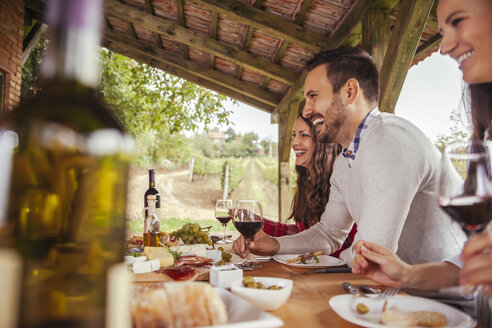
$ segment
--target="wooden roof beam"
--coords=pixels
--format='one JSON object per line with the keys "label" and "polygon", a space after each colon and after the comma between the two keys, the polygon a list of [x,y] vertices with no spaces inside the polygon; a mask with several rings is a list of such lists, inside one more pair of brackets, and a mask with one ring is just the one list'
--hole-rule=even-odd
{"label": "wooden roof beam", "polygon": [[124,33],[112,31],[106,28],[104,32],[106,44],[116,44],[128,47],[131,51],[131,58],[139,58],[146,54],[146,58],[151,58],[155,61],[164,63],[166,65],[170,65],[188,73],[201,78],[212,82],[224,88],[257,100],[269,106],[275,106],[281,97],[266,90],[260,89],[249,83],[236,80],[231,76],[221,72],[211,69],[205,65],[181,58],[167,51],[152,47],[131,37]]}
{"label": "wooden roof beam", "polygon": [[[145,0],[146,5],[147,9],[150,14],[154,14],[155,12],[152,2],[152,0]],[[163,49],[162,43],[160,37],[157,33],[153,32],[152,34],[153,34],[155,41],[157,45],[160,49]],[[106,22],[107,21],[109,24],[109,21],[105,15]]]}
{"label": "wooden roof beam", "polygon": [[324,44],[328,41],[327,37],[286,20],[276,15],[268,13],[255,7],[249,6],[239,1],[227,0],[187,0],[199,7],[215,12],[225,17],[228,17],[233,20],[261,30],[273,36],[287,41],[296,44],[313,52],[318,52]]}
{"label": "wooden roof beam", "polygon": [[[330,37],[327,43],[323,46],[323,50],[333,49],[341,45],[351,32],[356,25],[360,22],[360,19],[366,11],[370,9],[374,4],[374,0],[359,0],[347,16],[340,25]],[[289,105],[291,101],[297,101],[303,99],[303,91],[304,81],[307,74],[304,70],[299,76],[299,77],[286,93],[272,114],[271,123],[278,123],[278,114],[285,112],[289,109]]]}
{"label": "wooden roof beam", "polygon": [[119,43],[107,39],[103,42],[103,46],[115,52],[133,59],[137,61],[162,70],[168,73],[179,77],[188,81],[196,84],[219,93],[252,106],[268,113],[273,111],[274,107],[247,96],[226,88],[211,81],[204,79],[189,72],[178,68],[174,66],[165,64],[164,62],[157,60],[146,54],[142,53],[136,53],[131,49]]}
{"label": "wooden roof beam", "polygon": [[418,61],[422,60],[426,57],[427,57],[430,51],[434,52],[439,50],[441,41],[443,36],[439,33],[432,37],[426,42],[417,48],[417,50],[415,56],[413,60]]}
{"label": "wooden roof beam", "polygon": [[142,26],[151,31],[161,34],[167,38],[196,48],[205,52],[219,56],[235,64],[240,65],[262,75],[268,76],[284,83],[291,85],[296,80],[298,73],[280,65],[258,57],[248,52],[210,38],[181,26],[163,18],[154,16],[148,13],[127,5],[120,3],[115,0],[106,0],[104,3],[106,13],[128,22]]}
{"label": "wooden roof beam", "polygon": [[383,65],[380,76],[380,84],[381,88],[379,106],[381,111],[394,113],[394,109],[406,77],[409,68],[411,64],[428,17],[433,5],[434,0],[401,0],[397,21],[393,29],[385,56]]}
{"label": "wooden roof beam", "polygon": [[373,57],[379,72],[381,70],[391,33],[390,28],[390,15],[389,10],[372,9],[367,11],[366,15],[362,19],[362,47]]}
{"label": "wooden roof beam", "polygon": [[46,31],[48,27],[46,24],[40,22],[36,22],[35,24],[24,39],[23,44],[22,65],[24,65],[33,50],[39,42],[39,41],[42,36]]}

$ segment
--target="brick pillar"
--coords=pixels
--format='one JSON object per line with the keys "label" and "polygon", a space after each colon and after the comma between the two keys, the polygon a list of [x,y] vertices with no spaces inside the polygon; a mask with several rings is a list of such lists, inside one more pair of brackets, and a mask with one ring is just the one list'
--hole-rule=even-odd
{"label": "brick pillar", "polygon": [[4,102],[3,107],[4,111],[11,111],[19,104],[21,91],[21,77],[23,42],[24,14],[24,0],[7,0],[9,1],[0,0],[0,70],[5,76]]}

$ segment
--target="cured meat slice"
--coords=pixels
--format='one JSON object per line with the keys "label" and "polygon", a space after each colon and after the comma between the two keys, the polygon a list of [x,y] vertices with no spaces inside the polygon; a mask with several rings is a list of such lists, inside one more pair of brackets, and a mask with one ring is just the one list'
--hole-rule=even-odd
{"label": "cured meat slice", "polygon": [[165,268],[158,271],[167,275],[171,278],[176,281],[193,281],[199,275],[198,271],[189,266],[180,266],[182,267]]}
{"label": "cured meat slice", "polygon": [[213,263],[213,259],[194,255],[183,255],[174,263],[174,267],[177,267],[181,266],[186,265],[197,267],[208,265],[210,265]]}

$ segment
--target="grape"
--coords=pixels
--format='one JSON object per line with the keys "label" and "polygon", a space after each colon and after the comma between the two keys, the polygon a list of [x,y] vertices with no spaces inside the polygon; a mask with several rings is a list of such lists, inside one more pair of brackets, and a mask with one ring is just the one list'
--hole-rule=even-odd
{"label": "grape", "polygon": [[213,245],[207,233],[201,230],[200,224],[195,223],[188,223],[176,231],[172,232],[171,235],[178,237],[186,244],[205,243],[209,245]]}

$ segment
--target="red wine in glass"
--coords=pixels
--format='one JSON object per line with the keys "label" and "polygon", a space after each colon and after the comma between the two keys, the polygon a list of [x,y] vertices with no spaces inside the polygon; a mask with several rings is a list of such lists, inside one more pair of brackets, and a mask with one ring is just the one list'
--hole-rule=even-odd
{"label": "red wine in glass", "polygon": [[226,236],[226,227],[228,222],[232,219],[233,213],[233,205],[232,200],[217,200],[216,205],[215,212],[215,216],[218,221],[222,223],[223,229],[223,239],[216,242],[218,244],[223,244],[232,243],[232,241],[227,239]]}
{"label": "red wine in glass", "polygon": [[234,225],[238,231],[242,234],[245,239],[253,239],[254,235],[262,228],[263,222],[259,221],[243,221],[245,222],[235,221]]}
{"label": "red wine in glass", "polygon": [[440,206],[449,216],[460,224],[465,232],[469,235],[477,233],[483,230],[484,226],[489,222],[492,216],[492,196],[481,197],[473,196],[463,196],[441,202]]}
{"label": "red wine in glass", "polygon": [[221,222],[222,225],[227,225],[227,224],[232,218],[232,216],[216,216],[216,219],[220,222]]}

